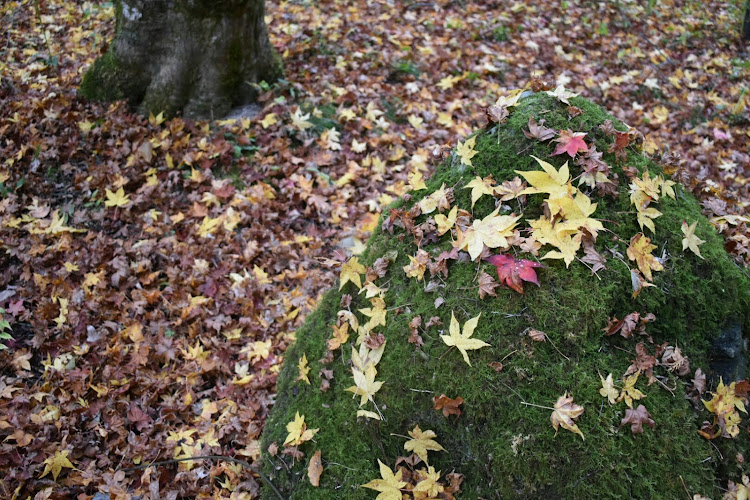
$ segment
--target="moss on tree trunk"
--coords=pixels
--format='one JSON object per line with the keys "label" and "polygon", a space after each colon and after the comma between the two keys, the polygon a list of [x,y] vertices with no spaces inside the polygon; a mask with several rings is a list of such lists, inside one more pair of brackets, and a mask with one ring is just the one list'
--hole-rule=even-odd
{"label": "moss on tree trunk", "polygon": [[[293,499],[375,498],[375,492],[359,487],[379,476],[377,459],[393,468],[397,457],[406,455],[403,436],[416,425],[434,431],[445,452],[429,452],[430,464],[444,475],[453,471],[466,475],[459,498],[681,498],[686,490],[717,498],[726,484],[723,472],[738,450],[749,448],[746,431],[736,440],[718,439],[725,462],[712,444],[698,434],[702,421],[712,417],[686,400],[690,381],[661,369],[671,392],[657,383],[647,386],[643,374],[636,386],[647,395],[642,401],[657,425],[633,436],[628,425],[619,429],[626,403],[611,405],[599,393],[601,377],[613,372],[617,381],[633,360],[636,342],[676,345],[691,359],[691,367],[709,371],[711,342],[732,318],[747,332],[750,325],[750,283],[724,251],[722,239],[701,212],[697,201],[678,185],[676,199],[661,198],[653,243],[668,256],[663,271],[654,274],[654,285],[633,299],[626,247],[629,239],[640,231],[630,200],[624,166],[659,174],[662,169],[630,147],[626,161],[617,161],[613,154],[603,155],[621,182],[617,197],[591,196],[599,204],[594,216],[613,232],[600,232],[596,249],[608,257],[607,268],[594,276],[583,263],[545,260],[546,267],[537,271],[541,287],[527,284],[523,295],[507,288],[497,288],[497,297],[478,298],[476,278],[480,269],[494,275],[494,268],[485,262],[451,261],[444,287],[428,293],[424,283],[406,276],[403,269],[417,250],[413,236],[397,227],[392,235],[378,227],[360,260],[369,265],[390,252],[398,252],[386,275],[374,283],[389,288],[384,298],[388,311],[385,325],[375,329],[388,342],[375,379],[385,382],[374,398],[385,419],[379,421],[356,418],[359,400],[344,389],[353,386],[350,345],[336,350],[332,363],[322,364],[343,293],[352,294],[350,310],[364,322],[360,309],[371,305],[351,282],[342,291],[330,290],[297,334],[279,377],[277,403],[264,429],[261,462],[274,483]],[[586,132],[599,151],[607,151],[612,141],[598,126],[612,117],[582,98],[570,100],[584,112],[570,119],[564,104],[541,92],[522,99],[503,126],[478,133],[472,166],[462,166],[455,156],[443,162],[425,188],[390,208],[408,208],[443,185],[455,187],[455,205],[470,210],[470,190],[463,188],[473,178],[492,175],[498,184],[517,176],[516,171],[540,170],[531,154],[561,167],[563,158],[551,156],[553,145],[524,137],[529,117],[544,118],[548,127]],[[474,335],[491,346],[470,352],[472,367],[441,341],[440,334],[447,334],[452,311],[461,323],[482,313]],[[620,318],[633,311],[656,314],[656,321],[647,325],[655,343],[602,335],[611,315]],[[586,439],[561,429],[555,436],[549,410],[521,403],[550,407],[567,391],[586,409],[577,422]],[[309,428],[320,428],[314,439],[299,446],[306,457],[294,460],[281,452],[289,424],[299,411]],[[682,250],[682,220],[697,221],[703,259]],[[442,395],[464,398],[461,416],[447,418],[433,407],[432,397]],[[409,343],[410,321],[419,314],[425,320],[438,315],[443,325],[420,331],[423,347]],[[311,487],[306,474],[309,458],[320,448],[324,466],[319,488]],[[529,195],[523,219],[538,217],[544,195]],[[473,207],[475,220],[495,210],[495,201],[485,195]],[[433,257],[452,246],[448,234],[424,247]],[[303,354],[309,362],[311,386],[300,380],[298,363]],[[545,331],[551,341],[535,342],[523,333],[530,328]],[[321,392],[320,370],[333,370],[331,388]],[[274,442],[280,451],[273,457],[266,451]],[[504,367],[498,372],[490,363],[501,361]],[[573,178],[580,171],[571,163]],[[435,309],[438,296],[445,302]]]}
{"label": "moss on tree trunk", "polygon": [[210,118],[223,116],[233,107],[250,102],[256,95],[252,84],[262,80],[273,81],[282,74],[281,60],[270,45],[263,15],[263,0],[226,0],[219,2],[199,0],[123,0],[116,3],[116,36],[107,53],[96,60],[83,79],[80,92],[86,98],[104,101],[126,99],[141,112],[175,114],[179,112],[188,117]]}

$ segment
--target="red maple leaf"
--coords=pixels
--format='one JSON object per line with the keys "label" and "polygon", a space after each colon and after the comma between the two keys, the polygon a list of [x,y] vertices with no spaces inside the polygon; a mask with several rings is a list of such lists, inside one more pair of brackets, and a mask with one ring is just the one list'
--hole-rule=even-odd
{"label": "red maple leaf", "polygon": [[486,261],[498,268],[497,271],[500,281],[519,293],[523,294],[523,281],[531,282],[539,285],[536,272],[534,268],[544,267],[542,264],[525,259],[517,260],[512,256],[501,254],[490,256]]}
{"label": "red maple leaf", "polygon": [[580,151],[588,152],[588,147],[584,141],[585,133],[574,133],[570,130],[560,130],[560,136],[553,141],[559,143],[554,151],[553,156],[567,152],[573,158]]}

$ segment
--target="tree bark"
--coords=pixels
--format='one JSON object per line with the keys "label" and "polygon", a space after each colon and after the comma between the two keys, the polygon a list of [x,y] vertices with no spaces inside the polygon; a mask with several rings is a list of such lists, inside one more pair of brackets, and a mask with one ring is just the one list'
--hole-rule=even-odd
{"label": "tree bark", "polygon": [[262,80],[272,81],[282,74],[281,61],[270,44],[264,20],[264,0],[117,0],[116,36],[107,53],[98,59],[85,75],[81,88],[82,96],[95,100],[126,99],[142,113],[163,111],[170,116],[179,113],[191,118],[220,118],[233,107],[251,102],[256,95],[253,84]]}

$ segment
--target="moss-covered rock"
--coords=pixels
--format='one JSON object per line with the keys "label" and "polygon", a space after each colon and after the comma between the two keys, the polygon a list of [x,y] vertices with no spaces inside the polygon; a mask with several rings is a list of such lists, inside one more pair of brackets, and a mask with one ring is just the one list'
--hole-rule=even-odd
{"label": "moss-covered rock", "polygon": [[[617,385],[635,357],[636,344],[642,342],[650,355],[663,343],[679,347],[695,368],[708,372],[711,343],[729,321],[740,325],[746,336],[750,326],[750,282],[725,253],[722,240],[700,211],[697,201],[678,185],[675,198],[660,197],[654,235],[647,230],[665,269],[654,273],[653,284],[633,299],[630,267],[637,267],[625,254],[631,238],[641,231],[629,195],[625,167],[662,176],[661,168],[630,146],[624,159],[605,153],[603,157],[621,183],[618,194],[601,197],[581,186],[598,205],[594,214],[607,228],[599,233],[595,248],[609,260],[595,276],[582,261],[542,260],[546,267],[538,270],[540,287],[526,283],[524,295],[500,286],[495,297],[478,298],[477,280],[480,270],[495,275],[491,264],[463,259],[448,261],[448,277],[407,278],[403,268],[418,251],[413,235],[402,228],[385,231],[381,224],[393,210],[409,208],[442,186],[455,187],[455,206],[471,211],[470,189],[463,189],[474,177],[492,175],[498,184],[516,177],[516,171],[541,170],[531,154],[560,167],[567,156],[551,156],[555,144],[525,137],[529,117],[544,118],[548,127],[586,132],[585,141],[606,152],[614,140],[599,127],[609,118],[620,131],[625,128],[595,105],[579,97],[570,101],[584,112],[569,118],[566,105],[541,92],[521,99],[504,124],[477,134],[472,166],[463,165],[455,155],[443,162],[424,188],[386,210],[360,261],[369,265],[390,252],[398,255],[376,284],[387,289],[384,298],[387,310],[386,325],[375,328],[387,341],[375,380],[385,382],[373,398],[384,420],[357,418],[359,399],[345,389],[353,385],[350,346],[335,351],[333,361],[323,364],[343,294],[352,295],[350,309],[363,323],[368,319],[358,311],[371,305],[352,283],[328,292],[297,334],[279,378],[277,404],[264,429],[261,460],[272,481],[292,498],[374,498],[375,492],[360,486],[379,477],[378,459],[393,469],[398,456],[406,456],[404,435],[415,427],[434,430],[445,451],[429,453],[429,463],[445,475],[453,471],[465,475],[460,498],[675,498],[697,493],[716,497],[726,484],[725,465],[748,441],[746,431],[739,438],[714,440],[724,453],[697,433],[703,420],[711,420],[710,413],[687,400],[691,376],[681,378],[661,365],[653,370],[662,380],[650,385],[642,374],[635,386],[647,396],[640,401],[652,416],[656,426],[636,435],[620,424],[627,408],[624,401],[611,406],[600,394],[601,376],[613,373]],[[469,352],[471,367],[439,338],[447,332],[453,311],[460,324],[482,313],[473,336],[491,345]],[[566,391],[586,410],[576,422],[586,439],[562,429],[556,434],[550,423],[550,408]],[[645,337],[604,336],[603,331],[612,315],[621,318],[635,311],[655,314],[656,320],[646,326],[654,344]],[[298,446],[305,456],[301,461],[281,453],[289,424],[297,412],[305,417],[308,428],[320,428],[313,440]],[[515,199],[500,213],[522,213],[521,228],[542,214],[545,194],[530,194],[524,207]],[[698,221],[696,235],[706,242],[699,247],[704,259],[682,249],[682,221]],[[463,397],[462,415],[447,418],[433,407],[433,396]],[[309,458],[320,448],[324,466],[319,488],[311,486],[306,474]],[[451,249],[450,232],[422,246],[434,260],[441,251]],[[485,195],[473,206],[473,219],[483,218],[496,208],[496,201]],[[422,316],[422,347],[409,342],[411,319]],[[309,362],[311,385],[300,380],[298,364],[303,354]],[[321,392],[319,371],[333,370],[330,388]],[[545,332],[550,340],[537,343],[525,334],[531,328]],[[507,251],[519,258],[538,259],[514,247]],[[442,319],[442,325],[423,328],[433,315]],[[437,283],[436,291],[424,291],[430,278]],[[273,457],[266,451],[274,442],[280,451]],[[571,163],[572,178],[581,170]],[[377,411],[369,401],[363,409]],[[538,256],[553,248],[544,246]]]}

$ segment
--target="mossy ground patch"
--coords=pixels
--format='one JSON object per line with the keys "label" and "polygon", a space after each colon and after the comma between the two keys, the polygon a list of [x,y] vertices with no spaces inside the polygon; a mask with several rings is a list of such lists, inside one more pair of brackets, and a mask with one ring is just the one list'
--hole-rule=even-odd
{"label": "mossy ground patch", "polygon": [[[377,458],[393,468],[396,457],[404,455],[402,434],[416,426],[434,430],[446,451],[430,454],[430,464],[444,473],[455,471],[466,475],[460,498],[676,498],[688,491],[716,497],[723,471],[718,450],[697,434],[702,416],[685,398],[687,382],[662,370],[666,389],[657,383],[647,387],[644,376],[638,387],[647,395],[643,402],[656,422],[656,428],[634,437],[627,426],[618,430],[626,405],[611,406],[599,394],[600,374],[623,374],[634,357],[635,340],[602,335],[609,318],[636,311],[657,315],[648,330],[656,344],[678,345],[696,367],[707,371],[710,341],[730,318],[750,327],[750,286],[747,279],[726,254],[721,241],[691,195],[678,186],[676,199],[661,198],[653,243],[666,257],[663,271],[655,273],[654,285],[633,299],[626,248],[631,237],[641,231],[629,199],[623,166],[661,173],[658,165],[631,149],[622,162],[610,154],[603,155],[621,181],[618,197],[591,197],[598,205],[595,215],[609,231],[599,234],[596,250],[608,256],[607,269],[594,276],[583,263],[546,260],[538,273],[541,286],[526,285],[524,296],[504,287],[497,289],[497,297],[478,298],[476,278],[480,270],[495,273],[490,264],[452,260],[444,286],[431,293],[424,292],[425,283],[406,277],[402,268],[417,251],[412,236],[397,228],[392,235],[377,228],[360,260],[367,265],[390,251],[399,255],[377,284],[389,287],[384,299],[389,310],[386,326],[378,329],[388,342],[376,376],[385,383],[374,399],[386,419],[379,422],[355,418],[359,403],[344,389],[352,385],[349,346],[336,352],[334,363],[322,365],[342,294],[352,294],[351,311],[370,306],[353,285],[328,292],[296,336],[279,379],[276,406],[265,427],[262,448],[265,470],[276,484],[294,498],[372,498],[374,493],[359,487],[378,476]],[[427,182],[427,188],[392,206],[408,208],[443,185],[455,187],[455,205],[470,210],[470,190],[461,189],[474,177],[492,175],[498,183],[516,177],[515,171],[539,169],[530,154],[561,166],[563,159],[550,156],[555,145],[526,138],[522,132],[531,116],[552,128],[586,132],[599,151],[608,151],[611,141],[598,127],[612,117],[583,98],[570,101],[584,112],[571,119],[564,105],[541,92],[522,99],[505,124],[478,133],[472,166],[462,165],[454,156],[447,159]],[[452,311],[461,324],[478,314],[483,315],[473,335],[492,346],[471,352],[471,368],[439,339],[447,331]],[[296,411],[303,414],[311,427],[321,428],[314,440],[300,447],[306,457],[293,463],[289,456],[270,457],[265,451],[272,442],[281,445]],[[567,390],[586,410],[577,422],[587,440],[563,430],[556,437],[548,419],[550,411],[521,403],[550,406]],[[297,381],[297,361],[304,353],[310,362],[312,380],[322,368],[333,370],[334,378],[328,391]],[[699,221],[696,234],[707,242],[700,247],[705,260],[682,251],[681,221]],[[423,332],[421,350],[408,342],[410,320],[416,316],[440,316],[443,325]],[[446,418],[432,407],[432,396],[463,397],[462,416]],[[320,448],[325,468],[318,489],[306,480],[306,461]],[[495,210],[495,201],[483,196],[473,208],[473,218],[483,217]],[[523,219],[533,219],[541,213],[542,195],[530,195]],[[529,328],[545,331],[552,342],[537,343],[522,334]],[[450,236],[424,247],[433,255],[450,247]],[[747,436],[737,441],[722,440],[721,447],[747,447]],[[503,359],[504,369],[498,373],[489,363]],[[534,258],[518,251],[518,258]],[[445,302],[435,309],[438,296]]]}

